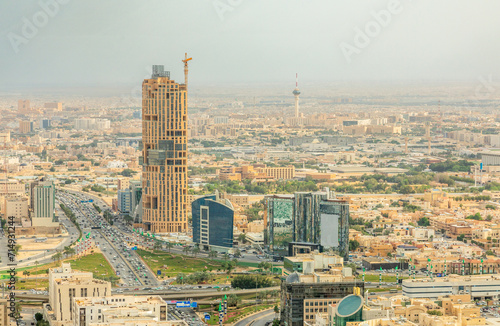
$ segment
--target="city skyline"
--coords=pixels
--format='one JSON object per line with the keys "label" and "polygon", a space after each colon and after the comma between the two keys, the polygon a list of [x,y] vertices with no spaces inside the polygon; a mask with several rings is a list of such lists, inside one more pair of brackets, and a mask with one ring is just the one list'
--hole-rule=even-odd
{"label": "city skyline", "polygon": [[433,326],[500,325],[500,64],[500,46],[493,33],[500,28],[498,1],[362,0],[357,1],[325,0],[191,0],[109,1],[30,0],[0,3],[0,259],[0,278],[4,289],[0,298],[0,326],[26,325],[49,326],[201,326],[205,325],[308,326]]}

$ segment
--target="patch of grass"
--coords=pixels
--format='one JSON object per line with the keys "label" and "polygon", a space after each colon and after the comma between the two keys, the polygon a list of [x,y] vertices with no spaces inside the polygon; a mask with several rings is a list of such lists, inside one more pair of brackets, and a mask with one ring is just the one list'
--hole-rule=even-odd
{"label": "patch of grass", "polygon": [[112,282],[116,282],[119,278],[115,273],[111,266],[105,258],[102,253],[94,253],[87,255],[80,258],[75,258],[67,260],[71,265],[72,269],[93,273],[94,278],[98,279],[107,280]]}
{"label": "patch of grass", "polygon": [[[22,272],[26,270],[30,272],[30,276],[37,275],[46,274],[46,269],[60,266],[60,262],[53,262],[51,263],[41,264],[34,266],[24,267],[16,269],[17,273],[17,276],[22,277],[27,277],[22,274]],[[1,280],[4,275],[8,275],[8,270],[3,270],[5,271],[0,271],[0,278]]]}
{"label": "patch of grass", "polygon": [[199,271],[216,271],[223,268],[221,262],[202,258],[197,258],[160,251],[156,251],[152,252],[139,249],[138,248],[137,253],[145,262],[156,275],[156,270],[161,270],[162,275],[170,277],[176,276],[180,273],[190,274]]}
{"label": "patch of grass", "polygon": [[257,268],[259,264],[259,263],[246,262],[238,261],[237,266],[242,267],[253,267]]}
{"label": "patch of grass", "polygon": [[48,279],[46,278],[38,278],[32,277],[30,276],[29,278],[25,278],[18,281],[16,285],[16,289],[22,290],[26,290],[35,289],[44,290],[48,289]]}
{"label": "patch of grass", "polygon": [[[37,279],[36,275],[42,275],[47,273],[47,269],[61,266],[61,262],[70,263],[72,268],[72,269],[87,272],[92,272],[94,278],[110,281],[114,284],[119,278],[115,273],[110,265],[101,253],[94,253],[78,258],[72,258],[62,261],[45,264],[34,267],[30,267],[19,269],[17,274],[22,280],[18,283],[21,289],[44,288],[48,286],[48,280],[41,278]],[[30,271],[30,277],[21,274],[23,270],[27,270]]]}
{"label": "patch of grass", "polygon": [[[365,282],[379,283],[379,275],[366,274],[365,277]],[[382,275],[382,282],[396,282],[396,276],[388,275]],[[407,276],[403,277],[400,276],[399,279],[405,279],[409,278]],[[362,279],[362,274],[361,274],[356,278],[361,279]]]}
{"label": "patch of grass", "polygon": [[[272,308],[275,306],[273,305],[265,304],[267,305],[260,305],[247,307],[240,309],[236,309],[234,310],[230,308],[228,310],[228,316],[231,316],[222,322],[224,323],[222,324],[228,324],[232,323],[236,320],[240,319],[239,317],[246,314],[250,314],[256,312]],[[207,323],[210,325],[215,325],[219,324],[219,316],[218,312],[210,312],[211,318]]]}

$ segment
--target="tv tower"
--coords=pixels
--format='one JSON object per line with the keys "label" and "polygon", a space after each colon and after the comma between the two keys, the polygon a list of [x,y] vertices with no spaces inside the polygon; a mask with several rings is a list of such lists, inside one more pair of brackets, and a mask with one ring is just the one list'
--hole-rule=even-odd
{"label": "tv tower", "polygon": [[295,117],[298,118],[299,116],[299,98],[300,92],[298,86],[298,75],[296,72],[296,88],[294,89],[292,93],[294,94],[295,100]]}

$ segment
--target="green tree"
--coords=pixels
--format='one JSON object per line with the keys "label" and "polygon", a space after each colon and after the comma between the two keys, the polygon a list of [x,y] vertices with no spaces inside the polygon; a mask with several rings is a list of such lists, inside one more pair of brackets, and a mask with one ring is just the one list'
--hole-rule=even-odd
{"label": "green tree", "polygon": [[272,264],[269,262],[263,262],[265,261],[258,263],[258,268],[262,269],[266,274],[268,272],[266,271],[272,268]]}
{"label": "green tree", "polygon": [[214,259],[216,258],[218,254],[217,251],[213,250],[211,250],[208,255],[210,257],[208,258]]}
{"label": "green tree", "polygon": [[56,253],[56,254],[52,256],[52,260],[56,261],[60,261],[61,260],[63,255],[61,254],[63,253],[60,252]]}
{"label": "green tree", "polygon": [[37,322],[43,320],[43,314],[39,312],[38,311],[35,315],[35,319]]}
{"label": "green tree", "polygon": [[240,297],[239,297],[235,294],[230,294],[227,298],[227,302],[228,306],[237,307],[238,304],[242,301]]}
{"label": "green tree", "polygon": [[153,246],[153,250],[161,250],[162,248],[163,247],[161,242],[159,241],[155,241]]}
{"label": "green tree", "polygon": [[250,289],[270,287],[273,285],[271,280],[268,277],[260,275],[236,275],[232,280],[230,285],[234,288],[245,289]]}
{"label": "green tree", "polygon": [[124,169],[120,174],[123,176],[127,177],[131,177],[136,174],[136,171],[126,168],[128,169]]}
{"label": "green tree", "polygon": [[428,218],[427,217],[424,217],[420,218],[417,222],[417,224],[420,226],[425,226],[423,227],[430,226],[430,222]]}
{"label": "green tree", "polygon": [[18,254],[18,253],[22,247],[21,245],[17,244],[16,244],[13,249],[13,251],[12,249],[13,254],[17,256]]}
{"label": "green tree", "polygon": [[194,249],[193,247],[192,253],[194,256],[194,257],[198,256],[196,255],[199,254],[201,251],[199,247],[195,247]]}
{"label": "green tree", "polygon": [[349,240],[349,251],[355,251],[359,248],[360,244],[357,240]]}
{"label": "green tree", "polygon": [[430,310],[426,312],[430,315],[441,316],[442,316],[442,312],[438,310]]}
{"label": "green tree", "polygon": [[64,251],[63,251],[65,256],[68,257],[74,254],[75,253],[75,249],[71,247],[67,246],[65,248],[64,246]]}

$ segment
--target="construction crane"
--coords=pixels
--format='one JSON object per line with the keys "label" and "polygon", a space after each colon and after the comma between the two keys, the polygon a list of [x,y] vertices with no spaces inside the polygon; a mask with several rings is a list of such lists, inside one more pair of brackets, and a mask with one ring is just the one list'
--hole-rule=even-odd
{"label": "construction crane", "polygon": [[185,53],[185,59],[181,61],[184,63],[184,67],[185,83],[186,88],[187,90],[188,80],[188,62],[193,59],[192,58],[188,58],[187,53]]}

